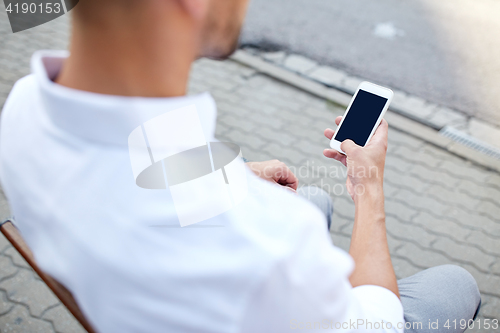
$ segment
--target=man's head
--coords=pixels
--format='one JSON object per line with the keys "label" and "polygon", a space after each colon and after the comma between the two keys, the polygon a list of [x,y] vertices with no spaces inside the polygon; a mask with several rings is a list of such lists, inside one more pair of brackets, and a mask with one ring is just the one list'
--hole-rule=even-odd
{"label": "man's head", "polygon": [[[190,34],[196,35],[198,56],[219,59],[226,58],[235,51],[249,0],[80,0],[75,9],[74,19],[80,23],[80,27],[84,29],[97,24],[101,29],[112,24],[124,24],[132,27],[139,23],[140,19],[151,20],[151,28],[159,28],[158,22],[152,22],[162,17],[170,17],[167,15],[161,15],[161,11],[167,11],[171,15],[175,15],[179,20],[174,20],[180,23],[177,27],[179,36],[183,38],[191,38]],[[156,13],[148,18],[148,13]]]}

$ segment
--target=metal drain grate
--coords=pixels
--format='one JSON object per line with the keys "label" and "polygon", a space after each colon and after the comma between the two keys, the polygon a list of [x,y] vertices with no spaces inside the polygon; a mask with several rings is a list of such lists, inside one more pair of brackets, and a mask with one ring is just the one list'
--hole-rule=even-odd
{"label": "metal drain grate", "polygon": [[442,135],[456,142],[494,158],[500,160],[500,149],[493,146],[489,144],[475,138],[450,126],[446,126],[438,132]]}

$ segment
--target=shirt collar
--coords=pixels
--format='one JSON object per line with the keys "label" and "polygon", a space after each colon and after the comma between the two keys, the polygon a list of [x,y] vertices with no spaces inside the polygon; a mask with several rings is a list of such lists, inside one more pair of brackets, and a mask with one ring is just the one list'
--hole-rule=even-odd
{"label": "shirt collar", "polygon": [[53,124],[66,132],[92,142],[115,145],[126,146],[129,134],[137,127],[150,119],[167,112],[191,105],[195,105],[202,125],[205,137],[208,141],[214,139],[216,116],[216,108],[214,100],[208,92],[196,95],[168,98],[129,97],[99,94],[68,88],[53,82],[69,54],[67,51],[38,51],[32,56],[31,65],[40,92],[43,108]]}

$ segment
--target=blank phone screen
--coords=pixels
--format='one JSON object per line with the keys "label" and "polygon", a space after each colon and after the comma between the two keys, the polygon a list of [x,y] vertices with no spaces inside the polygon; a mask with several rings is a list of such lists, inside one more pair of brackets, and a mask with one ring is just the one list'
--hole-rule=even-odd
{"label": "blank phone screen", "polygon": [[347,115],[337,133],[334,140],[341,142],[347,139],[350,139],[358,145],[363,146],[365,145],[387,101],[387,99],[360,89],[357,95],[351,106]]}

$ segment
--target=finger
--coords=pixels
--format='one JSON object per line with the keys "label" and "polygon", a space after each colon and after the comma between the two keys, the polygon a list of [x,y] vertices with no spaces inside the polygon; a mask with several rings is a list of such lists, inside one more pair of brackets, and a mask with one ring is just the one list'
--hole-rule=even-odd
{"label": "finger", "polygon": [[280,184],[284,186],[287,186],[295,190],[298,188],[298,179],[292,171],[283,163],[283,164],[278,171],[277,169],[275,180]]}
{"label": "finger", "polygon": [[346,165],[346,156],[342,154],[335,150],[331,149],[325,149],[323,152],[324,156],[330,158],[334,159],[340,162],[345,165]]}
{"label": "finger", "polygon": [[345,140],[341,143],[341,150],[345,152],[348,157],[351,153],[353,153],[355,149],[361,148],[351,140],[349,139]]}
{"label": "finger", "polygon": [[290,191],[294,193],[297,193],[296,189],[293,188],[288,186],[285,186],[283,187]]}
{"label": "finger", "polygon": [[384,142],[386,143],[388,139],[388,124],[386,120],[384,119],[382,119],[382,120],[375,132],[370,142]]}
{"label": "finger", "polygon": [[[324,132],[324,134],[327,138],[331,140],[335,132],[335,131],[329,128],[327,128]],[[342,116],[338,116],[337,118],[336,116],[335,122],[337,126],[339,125],[342,119]]]}
{"label": "finger", "polygon": [[324,133],[325,137],[331,140],[335,132],[335,131],[329,128],[325,129]]}

